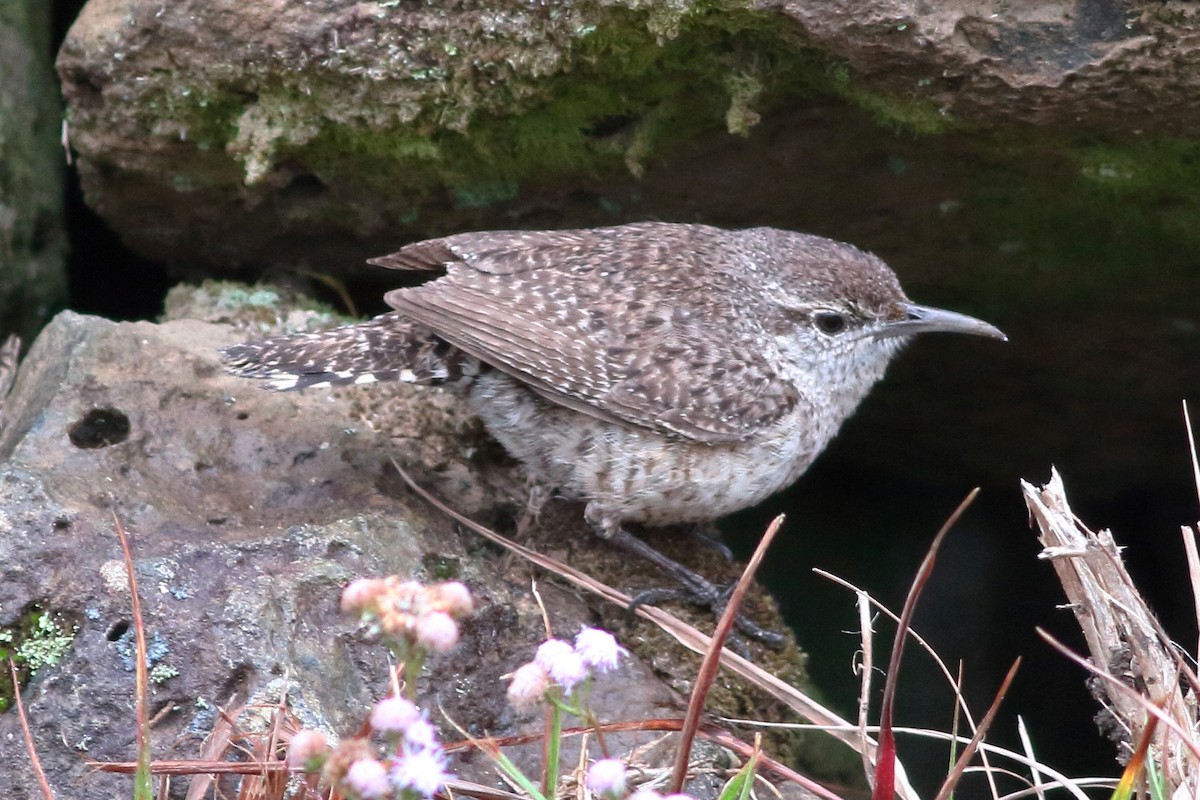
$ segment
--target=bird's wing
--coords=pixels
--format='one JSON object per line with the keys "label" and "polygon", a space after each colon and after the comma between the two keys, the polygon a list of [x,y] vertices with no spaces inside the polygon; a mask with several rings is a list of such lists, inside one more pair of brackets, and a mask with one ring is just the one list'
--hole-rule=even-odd
{"label": "bird's wing", "polygon": [[413,245],[383,260],[387,266],[423,265],[421,269],[446,268],[447,275],[422,286],[390,292],[386,301],[400,313],[428,327],[452,344],[524,382],[549,400],[600,418],[709,443],[738,441],[778,419],[800,400],[796,390],[773,370],[763,351],[774,344],[759,326],[755,307],[740,307],[734,298],[753,295],[739,290],[735,276],[700,262],[703,252],[716,259],[715,228],[650,223],[622,228],[546,233],[500,232],[459,235]]}

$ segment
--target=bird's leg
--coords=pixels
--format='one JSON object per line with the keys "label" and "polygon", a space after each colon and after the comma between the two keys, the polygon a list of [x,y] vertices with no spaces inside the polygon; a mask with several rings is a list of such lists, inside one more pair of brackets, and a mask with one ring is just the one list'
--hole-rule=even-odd
{"label": "bird's leg", "polygon": [[[631,534],[620,525],[619,519],[596,513],[590,505],[584,514],[598,536],[650,562],[672,577],[679,585],[678,589],[651,589],[638,594],[630,604],[631,611],[640,605],[660,603],[665,600],[681,600],[710,608],[719,617],[728,601],[732,587],[722,590],[716,584],[665,555],[639,538]],[[780,633],[762,628],[744,617],[739,612],[735,621],[737,628],[747,636],[773,646],[783,645],[784,637]]]}
{"label": "bird's leg", "polygon": [[687,526],[687,532],[698,544],[715,551],[727,562],[733,562],[734,558],[732,551],[721,539],[719,530],[713,522],[698,523]]}
{"label": "bird's leg", "polygon": [[522,538],[527,531],[539,522],[540,514],[546,503],[550,500],[552,493],[549,487],[531,477],[526,483],[527,496],[525,506],[518,521],[516,530],[518,538]]}

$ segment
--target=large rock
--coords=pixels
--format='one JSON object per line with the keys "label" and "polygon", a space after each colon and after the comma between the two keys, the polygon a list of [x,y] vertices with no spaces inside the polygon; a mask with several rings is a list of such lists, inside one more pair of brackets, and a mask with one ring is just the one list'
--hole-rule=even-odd
{"label": "large rock", "polygon": [[15,0],[0,11],[0,56],[4,77],[0,82],[0,341],[9,332],[31,337],[65,299],[66,281],[64,266],[65,245],[62,216],[62,165],[65,158],[60,144],[61,104],[48,54],[52,5],[37,0]]}
{"label": "large rock", "polygon": [[[506,705],[501,677],[529,658],[543,634],[542,615],[529,590],[530,572],[464,533],[405,490],[389,464],[393,456],[456,507],[486,521],[511,520],[524,491],[519,469],[496,454],[454,396],[399,386],[368,392],[274,394],[219,372],[215,352],[243,335],[224,325],[185,319],[163,323],[119,323],[63,312],[45,329],[23,364],[0,431],[0,629],[17,633],[22,646],[40,654],[24,697],[38,751],[60,796],[117,796],[129,793],[129,779],[96,773],[86,760],[129,760],[134,754],[132,647],[129,598],[114,527],[118,519],[131,534],[155,681],[150,694],[155,757],[195,758],[219,708],[275,700],[283,687],[301,721],[347,735],[357,729],[372,701],[386,691],[387,658],[382,647],[362,642],[337,606],[341,587],[354,576],[397,573],[426,579],[456,577],[471,586],[481,606],[455,652],[434,658],[421,685],[424,706],[440,721],[439,707],[474,734],[512,732],[541,718],[517,715]],[[598,684],[595,705],[608,720],[679,715],[679,697],[668,685],[685,688],[690,667],[643,626],[624,633],[645,655]],[[570,636],[584,622],[627,626],[622,612],[598,607],[545,579],[539,585],[555,631]],[[6,798],[37,797],[15,714],[0,715],[0,757],[8,766],[0,785]],[[588,541],[576,508],[552,509],[542,534],[559,538],[542,544],[558,552],[574,537],[588,564],[607,564],[612,576],[626,559]],[[454,764],[463,775],[490,781],[485,758]],[[743,694],[735,711],[749,714],[752,701]],[[289,320],[302,328],[310,317],[296,312]]]}
{"label": "large rock", "polygon": [[[93,0],[82,11],[61,50],[58,63],[87,200],[137,251],[182,267],[224,270],[275,263],[304,264],[339,272],[408,239],[468,228],[564,226],[656,217],[738,223],[748,214],[728,214],[724,202],[748,210],[762,185],[806,179],[806,171],[745,162],[723,195],[699,191],[691,172],[777,110],[811,106],[813,93],[839,96],[906,130],[943,131],[960,121],[1023,121],[1093,131],[1191,131],[1197,119],[1192,20],[1182,14],[1133,15],[1116,2],[988,5],[902,2],[719,4],[631,2],[368,4],[345,0],[245,4],[231,0]],[[810,135],[804,127],[784,127],[760,145],[774,152],[795,149]],[[661,171],[663,159],[696,141],[706,150]],[[674,193],[669,203],[642,197]]]}

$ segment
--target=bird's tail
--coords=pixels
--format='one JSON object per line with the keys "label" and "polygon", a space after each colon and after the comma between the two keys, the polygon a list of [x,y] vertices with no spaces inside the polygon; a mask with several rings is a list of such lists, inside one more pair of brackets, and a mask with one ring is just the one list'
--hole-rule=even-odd
{"label": "bird's tail", "polygon": [[368,321],[319,332],[288,335],[230,346],[220,352],[226,370],[236,375],[263,380],[271,389],[282,390],[370,383],[392,380],[423,384],[434,384],[457,380],[476,371],[478,366],[475,361],[425,328],[394,313],[387,313]]}

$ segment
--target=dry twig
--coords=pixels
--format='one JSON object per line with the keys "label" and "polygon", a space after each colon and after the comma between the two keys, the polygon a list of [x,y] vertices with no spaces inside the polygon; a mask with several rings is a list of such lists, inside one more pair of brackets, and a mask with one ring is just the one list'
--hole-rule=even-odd
{"label": "dry twig", "polygon": [[[1022,480],[1022,488],[1030,514],[1039,527],[1043,552],[1038,557],[1052,561],[1085,639],[1095,669],[1113,679],[1111,683],[1093,682],[1095,696],[1125,733],[1121,737],[1122,758],[1129,758],[1149,719],[1147,697],[1162,699],[1164,714],[1177,724],[1164,730],[1192,731],[1197,717],[1196,678],[1135,587],[1122,562],[1120,552],[1110,531],[1091,532],[1071,511],[1060,475],[1054,470],[1046,486],[1038,488]],[[1191,756],[1195,743],[1188,744],[1161,731],[1154,746],[1163,769],[1163,776],[1172,794],[1177,787],[1187,787],[1188,796],[1194,795],[1196,760]],[[1118,682],[1133,691],[1117,691],[1112,684]],[[1181,675],[1190,688],[1185,692],[1180,683]]]}

